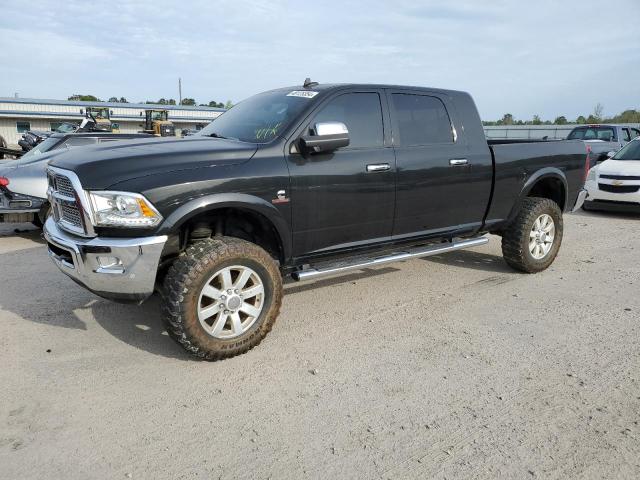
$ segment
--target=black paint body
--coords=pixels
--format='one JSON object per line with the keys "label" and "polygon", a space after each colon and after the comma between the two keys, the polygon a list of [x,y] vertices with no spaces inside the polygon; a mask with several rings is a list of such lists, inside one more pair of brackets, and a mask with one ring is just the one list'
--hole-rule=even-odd
{"label": "black paint body", "polygon": [[[234,208],[258,214],[268,219],[278,234],[282,252],[281,265],[286,271],[314,260],[387,247],[401,243],[419,243],[500,231],[516,212],[518,203],[540,179],[553,178],[564,190],[562,208],[571,209],[583,184],[586,153],[583,142],[570,141],[487,143],[473,99],[463,92],[419,88],[367,85],[320,85],[307,89],[318,92],[303,112],[276,139],[264,145],[195,135],[184,139],[150,139],[114,146],[90,147],[60,155],[52,162],[52,166],[75,171],[86,190],[115,190],[142,193],[165,218],[156,229],[96,229],[100,236],[137,236],[167,234],[174,240],[167,243],[175,246],[182,226],[197,215],[220,208]],[[381,99],[384,128],[384,145],[379,148],[342,148],[330,153],[299,154],[299,137],[308,133],[315,114],[327,101],[346,92],[377,92]],[[433,96],[441,100],[447,108],[457,139],[452,143],[403,147],[394,137],[397,126],[390,98],[393,92]],[[367,172],[367,164],[390,164],[388,171]],[[467,158],[466,166],[451,166],[449,160]],[[278,201],[277,193],[285,190],[287,201]],[[294,86],[281,91],[301,90]]]}

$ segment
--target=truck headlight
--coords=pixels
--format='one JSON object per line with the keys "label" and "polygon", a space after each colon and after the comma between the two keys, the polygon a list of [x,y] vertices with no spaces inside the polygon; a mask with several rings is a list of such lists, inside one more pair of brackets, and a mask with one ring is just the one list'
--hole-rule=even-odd
{"label": "truck headlight", "polygon": [[595,168],[591,168],[588,173],[586,180],[587,181],[596,181],[596,177],[597,173]]}
{"label": "truck headlight", "polygon": [[140,194],[124,192],[104,191],[90,191],[89,194],[96,226],[101,227],[153,227],[161,222],[162,217],[152,204]]}

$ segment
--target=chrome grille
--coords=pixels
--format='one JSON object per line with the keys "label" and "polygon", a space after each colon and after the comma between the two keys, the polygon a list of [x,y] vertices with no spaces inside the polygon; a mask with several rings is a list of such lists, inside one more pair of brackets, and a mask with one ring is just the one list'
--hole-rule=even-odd
{"label": "chrome grille", "polygon": [[75,191],[71,182],[68,178],[61,175],[54,175],[55,184],[55,188],[60,194],[71,198],[75,198]]}
{"label": "chrome grille", "polygon": [[70,203],[62,201],[60,203],[61,219],[76,227],[82,227],[82,223],[81,214],[78,208],[75,204]]}
{"label": "chrome grille", "polygon": [[[47,172],[49,188],[49,197],[52,207],[53,217],[60,227],[73,233],[86,236],[87,232],[83,216],[83,209],[82,205],[78,203],[78,199],[82,192],[76,190],[72,179],[73,173],[69,171],[69,176],[65,175],[63,170],[54,169],[52,166]],[[76,178],[75,182],[78,183]]]}

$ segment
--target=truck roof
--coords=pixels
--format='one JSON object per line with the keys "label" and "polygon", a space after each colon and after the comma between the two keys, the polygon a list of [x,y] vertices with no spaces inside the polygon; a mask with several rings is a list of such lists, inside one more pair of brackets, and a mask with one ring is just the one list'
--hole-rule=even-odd
{"label": "truck roof", "polygon": [[375,89],[390,89],[407,90],[426,91],[447,94],[467,94],[467,92],[455,90],[418,86],[414,86],[387,84],[371,84],[349,83],[330,83],[322,84],[318,83],[308,87],[301,85],[277,88],[272,90],[272,92],[279,91],[286,91],[305,90],[322,92],[325,91],[336,90],[350,88]]}

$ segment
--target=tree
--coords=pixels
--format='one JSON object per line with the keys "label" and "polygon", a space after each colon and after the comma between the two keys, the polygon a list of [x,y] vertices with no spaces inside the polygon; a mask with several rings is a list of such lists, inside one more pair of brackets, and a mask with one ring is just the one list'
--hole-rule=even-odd
{"label": "tree", "polygon": [[118,98],[116,97],[110,97],[108,101],[109,102],[113,103],[117,103],[118,102]]}
{"label": "tree", "polygon": [[534,115],[533,117],[532,124],[535,125],[541,125],[542,123],[541,119],[540,119],[539,115]]}
{"label": "tree", "polygon": [[234,104],[233,103],[231,100],[228,100],[224,106],[225,109],[229,109],[233,107]]}
{"label": "tree", "polygon": [[182,99],[181,105],[195,106],[196,104],[196,103],[195,99],[191,98],[186,98]]}
{"label": "tree", "polygon": [[108,101],[112,103],[128,103],[127,99],[123,97],[117,98],[119,97],[110,97]]}
{"label": "tree", "polygon": [[594,122],[588,122],[591,123],[600,123],[602,119],[603,110],[603,106],[602,104],[598,102],[594,108],[594,110],[592,116],[596,121]]}
{"label": "tree", "polygon": [[213,100],[208,103],[209,108],[210,107],[219,108],[224,108],[224,104],[221,102],[217,102],[214,100]]}
{"label": "tree", "polygon": [[598,118],[593,114],[592,114],[586,119],[585,123],[590,124],[595,124],[600,123],[600,118]]}
{"label": "tree", "polygon": [[127,99],[124,97],[120,97],[119,102],[120,103],[128,103]]}
{"label": "tree", "polygon": [[559,116],[558,118],[557,116],[553,123],[556,125],[566,125],[568,122],[565,116]]}
{"label": "tree", "polygon": [[102,100],[92,95],[75,94],[67,98],[70,101],[84,101],[97,102],[101,102]]}
{"label": "tree", "polygon": [[584,116],[581,115],[577,118],[576,123],[579,124],[586,124],[587,122],[587,121]]}
{"label": "tree", "polygon": [[504,115],[502,119],[498,121],[498,124],[503,125],[513,125],[514,119],[513,120],[513,115],[509,113],[508,113]]}

